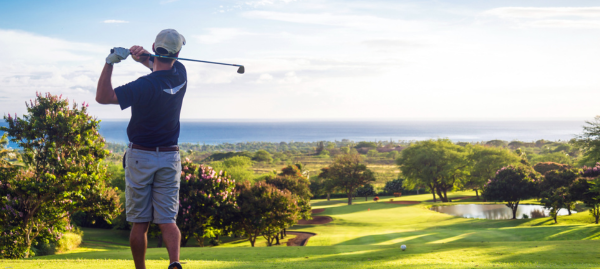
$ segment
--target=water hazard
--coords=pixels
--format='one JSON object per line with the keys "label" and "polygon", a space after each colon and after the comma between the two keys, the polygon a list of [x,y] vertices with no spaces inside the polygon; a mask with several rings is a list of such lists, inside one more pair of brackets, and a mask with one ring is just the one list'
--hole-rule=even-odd
{"label": "water hazard", "polygon": [[[438,212],[466,218],[489,219],[497,220],[504,219],[512,219],[512,210],[504,204],[491,204],[487,205],[473,204],[469,204],[465,205],[434,206],[430,209]],[[522,219],[525,213],[529,218],[544,217],[548,217],[550,210],[540,205],[519,205],[517,211],[517,219]],[[568,215],[568,211],[564,208],[558,211],[559,215]],[[576,213],[575,211],[571,211],[572,213]]]}

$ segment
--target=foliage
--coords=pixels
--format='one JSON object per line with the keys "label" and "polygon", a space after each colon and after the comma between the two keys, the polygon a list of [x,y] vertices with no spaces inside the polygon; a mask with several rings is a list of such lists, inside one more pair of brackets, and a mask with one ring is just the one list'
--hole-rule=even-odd
{"label": "foliage", "polygon": [[182,172],[179,195],[179,210],[177,218],[177,224],[181,232],[181,245],[185,246],[188,240],[193,236],[201,246],[204,246],[204,237],[214,237],[222,231],[228,229],[230,225],[228,214],[237,207],[234,193],[236,180],[230,178],[225,171],[216,172],[212,167],[201,165],[199,166],[192,163],[189,159],[185,159],[182,163]]}
{"label": "foliage", "polygon": [[561,152],[551,152],[553,153],[539,154],[532,154],[528,156],[530,162],[536,164],[540,162],[552,162],[564,164],[569,165],[573,164],[573,160],[567,153]]}
{"label": "foliage", "polygon": [[[481,190],[487,181],[494,176],[496,171],[503,167],[510,165],[516,165],[520,163],[521,158],[511,151],[503,148],[488,147],[477,145],[475,145],[470,148],[469,160],[470,164],[470,176],[465,178],[461,183],[462,187],[472,189],[476,191],[477,200],[479,197],[479,190]],[[501,140],[493,140],[497,142]],[[487,143],[485,144],[490,144],[491,141]]]}
{"label": "foliage", "polygon": [[250,157],[244,156],[233,156],[235,157],[228,158],[221,161],[214,161],[209,164],[216,170],[223,170],[227,171],[228,175],[233,178],[240,182],[244,181],[251,180],[255,177],[254,173],[251,169],[253,162]]}
{"label": "foliage", "polygon": [[376,193],[373,186],[370,184],[365,184],[364,186],[357,188],[356,192],[356,196],[365,197],[365,201],[367,201],[368,197],[371,196],[375,195]]}
{"label": "foliage", "polygon": [[584,177],[598,177],[600,174],[600,163],[595,163],[597,164],[593,167],[589,167],[585,166],[583,167],[581,172],[579,173]]}
{"label": "foliage", "polygon": [[239,185],[236,193],[238,206],[235,212],[232,216],[234,229],[243,232],[248,238],[254,248],[257,237],[262,234],[267,240],[269,246],[273,245],[273,242],[280,232],[286,227],[297,221],[297,213],[299,209],[295,200],[290,192],[286,190],[280,190],[273,186],[260,181],[254,185],[249,182],[245,182]]}
{"label": "foliage", "polygon": [[398,192],[402,192],[404,188],[403,187],[403,181],[405,181],[401,178],[400,178],[386,182],[383,192],[389,195],[393,195],[393,194]]}
{"label": "foliage", "polygon": [[83,105],[79,109],[76,104],[69,108],[69,102],[57,96],[38,94],[35,103],[31,101],[27,106],[28,114],[21,117],[5,117],[9,127],[1,127],[23,151],[23,158],[26,168],[11,174],[3,173],[0,179],[0,224],[2,237],[0,246],[3,258],[29,257],[32,244],[36,239],[46,242],[55,242],[70,228],[68,219],[71,212],[85,211],[93,215],[103,217],[108,221],[118,214],[120,207],[116,191],[105,184],[107,176],[106,168],[100,164],[108,152],[104,148],[104,140],[97,131],[99,122],[87,114],[87,106]]}
{"label": "foliage", "polygon": [[374,174],[365,164],[362,164],[360,155],[356,154],[339,155],[324,173],[323,169],[319,177],[329,178],[332,184],[346,193],[348,197],[348,205],[352,205],[352,195],[357,188],[376,180]]}
{"label": "foliage", "polygon": [[300,169],[301,165],[288,165],[282,169],[281,173],[277,175],[273,175],[266,178],[265,182],[275,187],[280,190],[288,190],[294,197],[297,200],[299,208],[299,217],[305,219],[311,219],[311,211],[310,198],[313,196],[310,189],[310,182],[302,173]]}
{"label": "foliage", "polygon": [[259,151],[255,152],[254,156],[252,159],[259,162],[271,163],[273,160],[270,153],[264,150],[257,150]]}
{"label": "foliage", "polygon": [[362,141],[358,143],[357,143],[355,147],[353,147],[357,149],[362,148],[377,148],[377,143],[373,142]]}
{"label": "foliage", "polygon": [[583,151],[583,155],[579,163],[588,164],[592,164],[600,161],[600,116],[596,116],[593,121],[586,121],[587,126],[583,126],[583,133],[577,137],[577,139],[574,144]]}
{"label": "foliage", "polygon": [[233,158],[231,157],[243,156],[251,158],[253,157],[253,154],[249,152],[243,151],[241,152],[217,152],[212,154],[203,161],[218,161],[226,159]]}
{"label": "foliage", "polygon": [[547,172],[544,178],[539,182],[538,187],[542,198],[542,202],[546,207],[551,209],[550,215],[552,216],[556,224],[557,220],[556,217],[560,208],[564,207],[567,208],[569,215],[571,215],[571,209],[573,209],[578,197],[578,186],[573,186],[578,177],[578,173],[577,169],[570,169],[566,170],[554,170]]}
{"label": "foliage", "polygon": [[513,219],[516,219],[516,211],[521,200],[528,199],[536,196],[537,189],[537,182],[539,181],[540,175],[532,169],[528,167],[519,166],[519,167],[508,166],[497,171],[496,176],[488,181],[484,188],[482,195],[485,199],[503,202],[507,202],[507,206],[511,208],[513,212]]}
{"label": "foliage", "polygon": [[598,177],[592,181],[581,182],[585,187],[586,183],[589,187],[588,191],[583,195],[583,200],[585,204],[589,209],[590,215],[595,219],[595,223],[599,225],[600,215],[600,179]]}
{"label": "foliage", "polygon": [[553,162],[539,162],[533,166],[533,169],[544,176],[548,171],[559,170],[569,169],[569,166],[564,164]]}
{"label": "foliage", "polygon": [[440,139],[436,140],[431,140],[415,142],[401,152],[402,156],[395,161],[400,167],[402,174],[406,179],[405,186],[409,188],[413,188],[421,185],[429,187],[433,194],[434,203],[436,199],[436,192],[443,202],[448,202],[447,193],[455,187],[455,183],[462,181],[468,176],[469,166],[467,149],[463,147],[456,145],[447,139]]}
{"label": "foliage", "polygon": [[8,137],[8,133],[4,133],[0,138],[0,169],[4,168],[8,168],[14,165],[18,165],[20,155],[18,154],[16,150],[12,150],[6,148],[9,142]]}

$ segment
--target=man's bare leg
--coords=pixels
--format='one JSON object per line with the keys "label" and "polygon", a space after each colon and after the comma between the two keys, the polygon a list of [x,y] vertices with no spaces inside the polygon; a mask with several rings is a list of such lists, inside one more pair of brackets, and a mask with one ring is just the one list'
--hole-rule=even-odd
{"label": "man's bare leg", "polygon": [[133,226],[131,230],[130,237],[130,245],[135,265],[136,269],[145,269],[145,257],[147,246],[147,234],[149,226],[149,222],[144,223],[133,223]]}
{"label": "man's bare leg", "polygon": [[179,261],[180,255],[180,249],[181,235],[180,231],[175,223],[168,223],[166,224],[159,224],[162,233],[163,239],[163,243],[165,243],[170,259],[170,263],[177,261]]}

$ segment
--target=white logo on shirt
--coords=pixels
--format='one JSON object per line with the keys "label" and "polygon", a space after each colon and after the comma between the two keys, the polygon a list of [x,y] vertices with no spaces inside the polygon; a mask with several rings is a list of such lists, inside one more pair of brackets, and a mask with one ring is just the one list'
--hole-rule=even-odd
{"label": "white logo on shirt", "polygon": [[176,93],[184,87],[186,83],[186,80],[184,83],[178,86],[173,88],[174,89],[164,89],[163,91],[172,95],[176,94]]}

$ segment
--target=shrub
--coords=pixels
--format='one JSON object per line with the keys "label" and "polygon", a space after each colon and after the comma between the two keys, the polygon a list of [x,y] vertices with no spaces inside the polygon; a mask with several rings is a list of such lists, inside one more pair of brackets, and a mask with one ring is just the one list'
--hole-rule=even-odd
{"label": "shrub", "polygon": [[543,175],[550,171],[567,169],[570,167],[567,165],[554,162],[541,162],[534,165],[533,169]]}
{"label": "shrub", "polygon": [[67,232],[59,239],[56,245],[56,251],[59,253],[64,252],[78,248],[82,242],[82,235],[77,234],[72,232]]}
{"label": "shrub", "polygon": [[380,198],[377,196],[372,199],[376,202],[378,202]]}
{"label": "shrub", "polygon": [[397,179],[386,182],[383,192],[386,194],[391,195],[395,193],[401,193],[403,190],[403,179],[399,178]]}
{"label": "shrub", "polygon": [[18,258],[30,256],[33,242],[54,243],[68,230],[70,213],[78,211],[83,211],[108,221],[119,213],[120,207],[116,190],[107,185],[106,167],[100,164],[109,152],[104,148],[104,140],[98,133],[99,121],[87,114],[87,106],[69,105],[69,101],[58,96],[38,94],[36,100],[27,105],[27,114],[20,118],[11,116],[5,117],[8,127],[0,127],[0,131],[5,131],[23,152],[24,169],[8,173],[0,173],[0,246],[1,256],[5,258]]}

